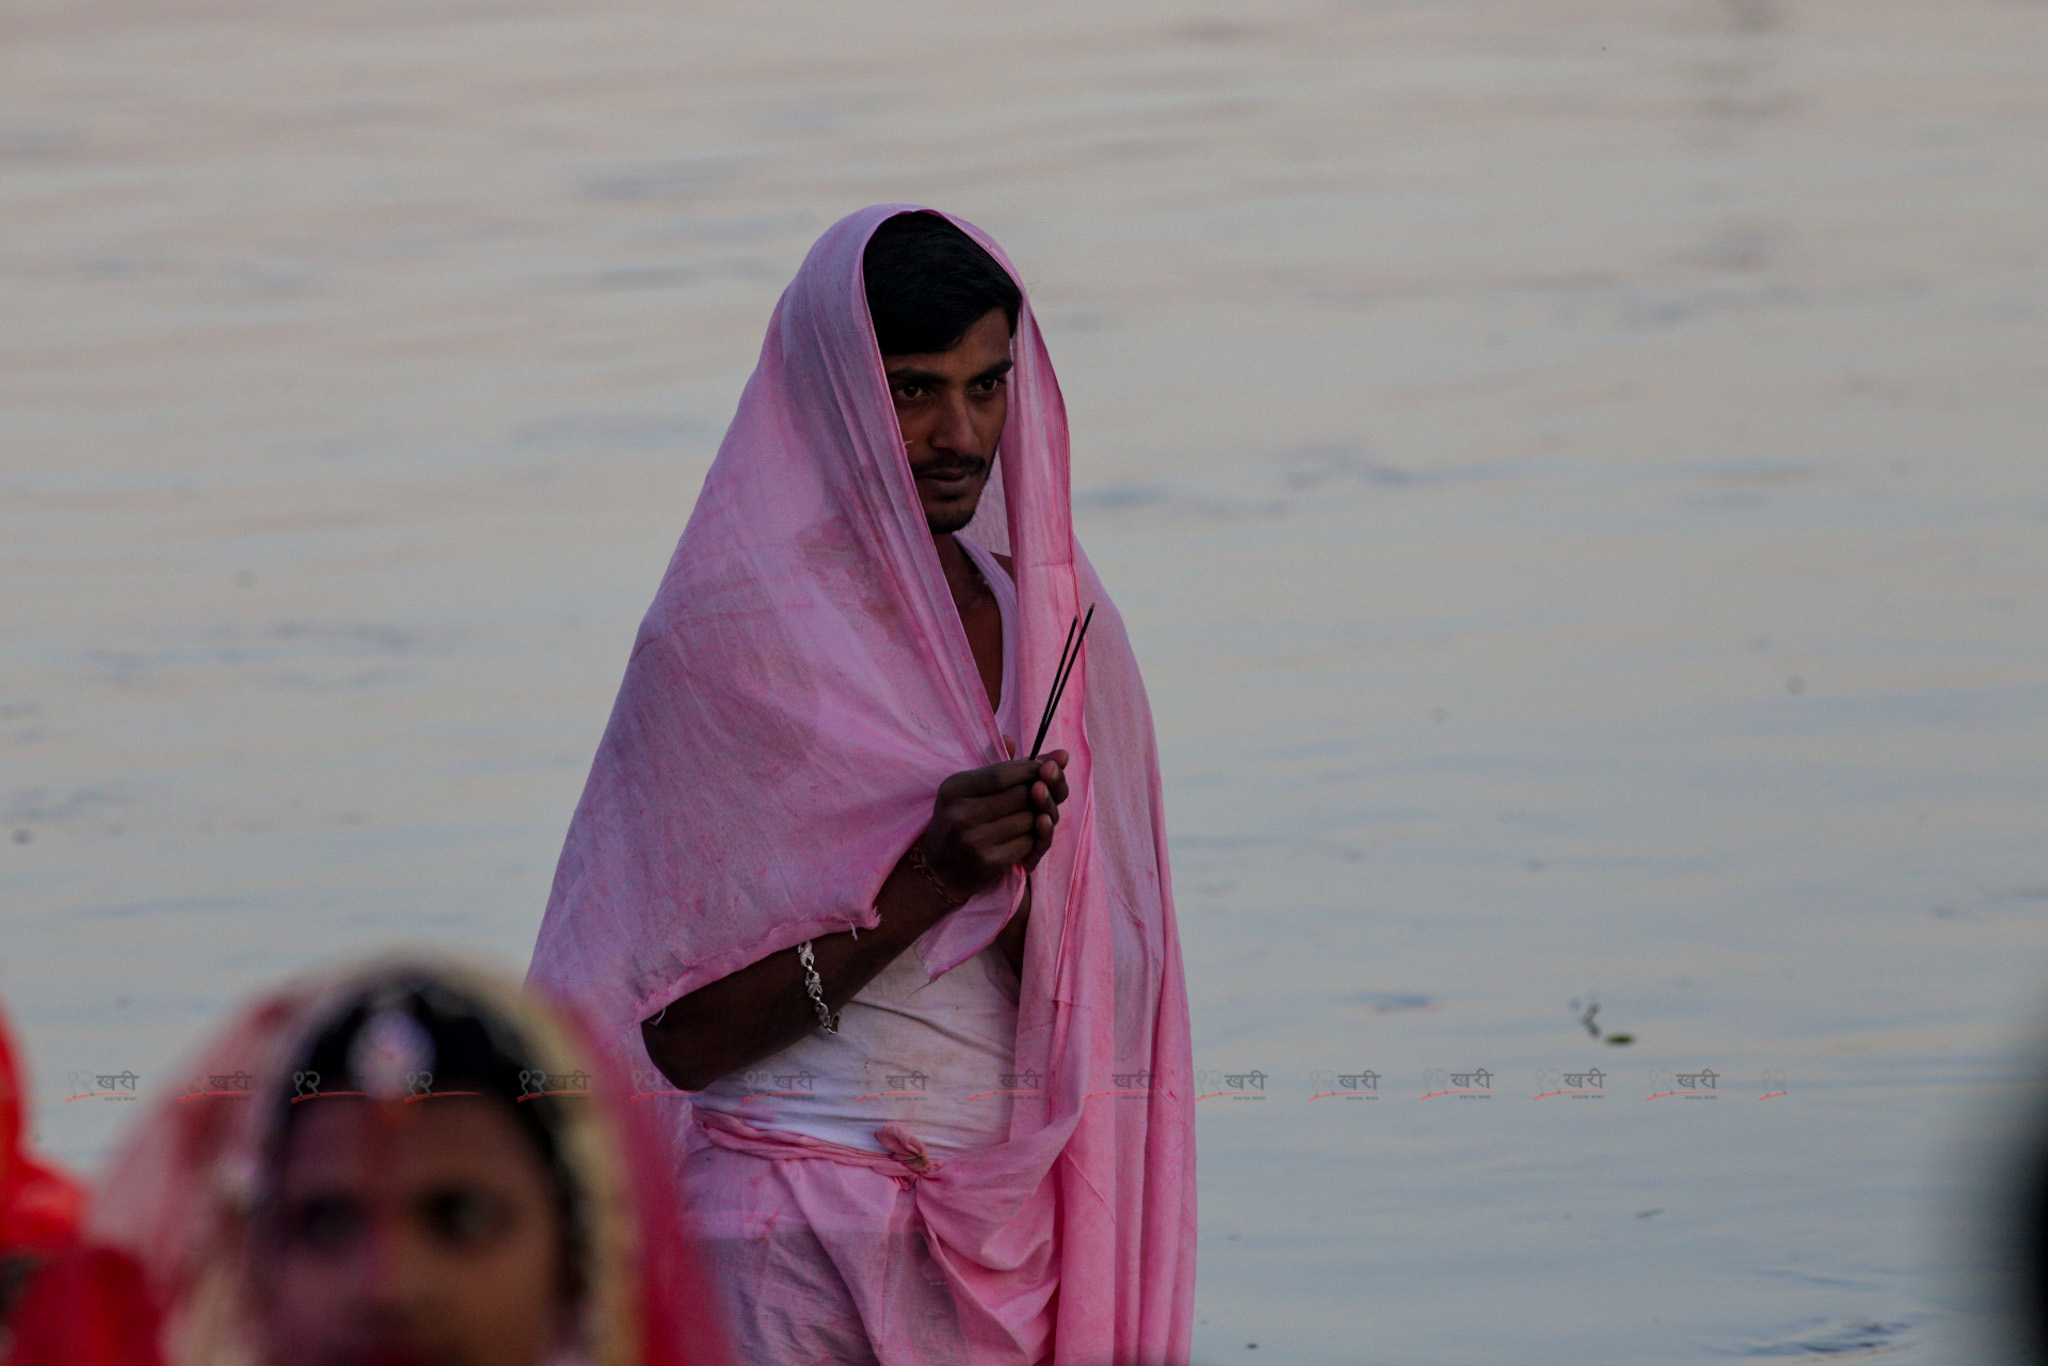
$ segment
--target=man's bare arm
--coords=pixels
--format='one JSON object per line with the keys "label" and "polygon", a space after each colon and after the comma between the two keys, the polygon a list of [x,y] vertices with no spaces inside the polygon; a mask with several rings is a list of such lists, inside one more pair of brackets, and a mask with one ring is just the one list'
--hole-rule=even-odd
{"label": "man's bare arm", "polygon": [[[676,1000],[641,1027],[650,1059],[679,1089],[696,1090],[788,1046],[819,1023],[795,947],[777,952]],[[1049,846],[1066,794],[1064,750],[1034,761],[1015,760],[954,775],[941,785],[932,820],[918,842],[935,874],[961,899],[984,888],[1020,862],[1033,867]],[[836,1010],[955,907],[905,854],[885,881],[876,902],[880,922],[873,929],[824,935],[810,941],[828,1007]],[[1021,929],[1014,954],[1004,942],[1014,967],[1021,963]],[[1021,908],[1011,925],[1021,927],[1027,908]]]}

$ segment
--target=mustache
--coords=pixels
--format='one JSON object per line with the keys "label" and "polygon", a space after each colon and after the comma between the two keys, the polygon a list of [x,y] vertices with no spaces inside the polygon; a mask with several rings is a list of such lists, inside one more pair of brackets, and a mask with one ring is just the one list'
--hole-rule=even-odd
{"label": "mustache", "polygon": [[979,474],[988,470],[993,462],[990,458],[950,454],[919,463],[913,463],[911,467],[914,477],[948,477],[963,474]]}

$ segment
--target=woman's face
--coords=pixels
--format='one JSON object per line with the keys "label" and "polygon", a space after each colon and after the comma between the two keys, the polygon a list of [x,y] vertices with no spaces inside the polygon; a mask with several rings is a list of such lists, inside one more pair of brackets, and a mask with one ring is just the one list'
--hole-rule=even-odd
{"label": "woman's face", "polygon": [[559,1343],[567,1320],[561,1219],[548,1170],[502,1102],[485,1097],[435,1096],[400,1105],[343,1095],[303,1101],[293,1120],[253,1274],[268,1358],[279,1366],[535,1366]]}

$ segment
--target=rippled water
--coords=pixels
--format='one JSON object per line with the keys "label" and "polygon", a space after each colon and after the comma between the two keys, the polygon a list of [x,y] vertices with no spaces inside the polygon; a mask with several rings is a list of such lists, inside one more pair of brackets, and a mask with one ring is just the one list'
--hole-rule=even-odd
{"label": "rippled water", "polygon": [[[73,1093],[120,1069],[158,1086],[234,995],[313,959],[408,936],[524,962],[559,842],[638,619],[747,371],[773,298],[818,229],[854,205],[896,198],[943,204],[990,227],[1028,271],[1072,405],[1081,534],[1130,622],[1158,712],[1204,1100],[1200,1357],[1207,1362],[1643,1363],[1803,1357],[1937,1362],[1956,1309],[1940,1233],[1979,1109],[2048,981],[2048,479],[2042,472],[2047,7],[2018,0],[1708,0],[1038,6],[445,3],[356,7],[22,0],[0,15],[0,584],[0,848],[5,998],[33,1048],[43,1143],[89,1166],[133,1109]],[[1597,1066],[1601,1097],[1538,1096]]]}

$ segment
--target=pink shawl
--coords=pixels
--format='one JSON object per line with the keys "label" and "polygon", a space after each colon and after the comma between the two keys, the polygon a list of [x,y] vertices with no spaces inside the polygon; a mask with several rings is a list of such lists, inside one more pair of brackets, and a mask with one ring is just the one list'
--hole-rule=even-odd
{"label": "pink shawl", "polygon": [[[876,924],[875,899],[886,875],[928,820],[941,779],[1006,757],[914,490],[866,306],[861,259],[870,234],[884,219],[917,206],[883,205],[855,212],[825,231],[778,303],[756,368],[645,620],[563,851],[528,980],[574,1002],[643,1068],[637,1024],[673,999],[805,938]],[[997,468],[969,536],[1013,556],[1020,603],[1020,711],[1036,724],[1070,621],[1091,602],[1099,610],[1045,747],[1070,750],[1070,793],[1052,850],[1037,869],[1022,983],[1015,1068],[1041,1085],[1016,1097],[1010,1141],[950,1158],[941,1177],[917,1182],[918,1206],[979,1362],[1089,1366],[1185,1363],[1190,1349],[1195,1240],[1192,1068],[1184,976],[1172,907],[1152,717],[1122,622],[1072,535],[1066,412],[1028,301],[1017,323],[1009,411]],[[1023,891],[1021,873],[970,901],[918,944],[933,976],[989,945]],[[999,248],[971,225],[954,220],[1016,276]]]}

